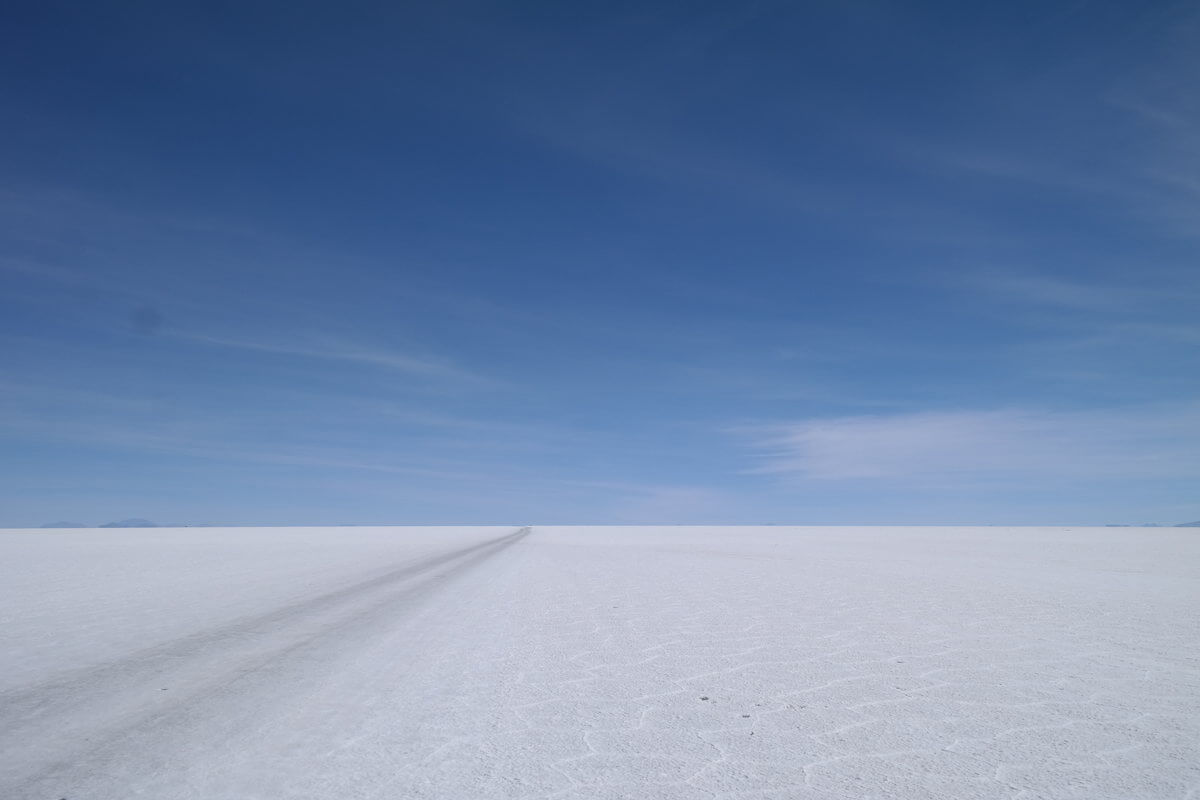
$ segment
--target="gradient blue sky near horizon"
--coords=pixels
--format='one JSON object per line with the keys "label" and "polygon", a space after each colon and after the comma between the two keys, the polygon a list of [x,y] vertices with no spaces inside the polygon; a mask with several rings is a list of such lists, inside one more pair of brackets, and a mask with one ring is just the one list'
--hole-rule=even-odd
{"label": "gradient blue sky near horizon", "polygon": [[438,3],[40,3],[9,10],[0,56],[0,526],[145,517],[164,523],[570,522],[872,524],[1176,523],[1200,518],[1200,15],[1194,3],[1064,2],[570,3],[453,1]]}

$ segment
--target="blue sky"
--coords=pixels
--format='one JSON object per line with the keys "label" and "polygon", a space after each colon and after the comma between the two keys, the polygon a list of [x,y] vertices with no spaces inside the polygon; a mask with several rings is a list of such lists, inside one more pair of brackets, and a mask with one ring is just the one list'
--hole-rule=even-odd
{"label": "blue sky", "polygon": [[392,522],[1036,523],[1181,522],[1200,518],[1200,29],[1194,4],[1149,2],[483,3],[43,3],[26,5],[0,38],[0,525],[147,517],[163,522],[329,523]]}

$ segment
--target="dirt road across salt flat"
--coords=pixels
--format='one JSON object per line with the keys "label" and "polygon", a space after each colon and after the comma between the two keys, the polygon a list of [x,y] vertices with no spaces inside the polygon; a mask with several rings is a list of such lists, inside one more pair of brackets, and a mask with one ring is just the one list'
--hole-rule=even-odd
{"label": "dirt road across salt flat", "polygon": [[0,796],[7,798],[633,798],[1200,798],[1200,537],[1186,529],[940,528],[509,528],[219,529],[0,532]]}

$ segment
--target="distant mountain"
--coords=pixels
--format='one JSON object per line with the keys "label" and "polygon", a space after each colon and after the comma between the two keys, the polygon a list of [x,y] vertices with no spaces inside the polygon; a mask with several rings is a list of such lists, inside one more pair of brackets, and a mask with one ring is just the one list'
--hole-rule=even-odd
{"label": "distant mountain", "polygon": [[105,528],[149,528],[158,527],[157,524],[145,519],[137,518],[131,518],[123,520],[104,524],[98,527]]}
{"label": "distant mountain", "polygon": [[52,522],[41,525],[40,527],[44,529],[63,528],[85,528],[90,526],[80,523],[65,521],[59,521],[57,522]]}
{"label": "distant mountain", "polygon": [[1195,521],[1197,522],[1184,523],[1176,525],[1175,527],[1200,527],[1200,521]]}

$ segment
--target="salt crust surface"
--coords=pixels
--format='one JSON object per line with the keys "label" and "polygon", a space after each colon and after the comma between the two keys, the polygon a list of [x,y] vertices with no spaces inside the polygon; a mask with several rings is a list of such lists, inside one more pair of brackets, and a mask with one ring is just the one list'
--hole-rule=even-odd
{"label": "salt crust surface", "polygon": [[572,527],[503,528],[291,528],[3,531],[0,542],[0,797],[23,798],[743,798],[1116,799],[1200,798],[1200,533],[1193,529],[1000,528]]}

